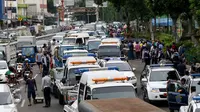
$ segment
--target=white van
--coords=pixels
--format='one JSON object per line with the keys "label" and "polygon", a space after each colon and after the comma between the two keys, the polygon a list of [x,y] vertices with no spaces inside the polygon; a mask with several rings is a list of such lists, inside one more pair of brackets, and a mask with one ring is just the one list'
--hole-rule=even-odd
{"label": "white van", "polygon": [[89,34],[87,33],[75,33],[77,34],[72,34],[67,37],[64,38],[63,44],[69,45],[68,44],[74,45],[78,44],[79,45],[86,45],[87,42],[89,38]]}

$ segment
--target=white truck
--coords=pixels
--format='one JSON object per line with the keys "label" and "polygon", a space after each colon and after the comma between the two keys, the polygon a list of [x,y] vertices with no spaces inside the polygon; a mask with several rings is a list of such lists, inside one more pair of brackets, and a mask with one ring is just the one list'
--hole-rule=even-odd
{"label": "white truck", "polygon": [[8,64],[12,59],[15,59],[16,57],[16,53],[17,47],[16,49],[17,43],[18,42],[11,42],[13,43],[7,42],[9,43],[0,43],[0,60],[6,60]]}
{"label": "white truck", "polygon": [[83,72],[83,73],[80,80],[78,92],[77,99],[72,105],[65,105],[64,108],[64,112],[79,112],[78,107],[79,109],[79,104],[81,101],[88,100],[99,100],[104,99],[123,98],[136,98],[136,94],[133,85],[129,83],[126,83],[127,77],[124,77],[124,74],[117,71],[115,67],[110,67],[106,68],[94,69],[79,69],[80,73]]}
{"label": "white truck", "polygon": [[29,45],[36,45],[36,37],[34,36],[19,36],[17,39],[17,50],[21,50],[21,46],[22,48],[25,44],[26,46]]}

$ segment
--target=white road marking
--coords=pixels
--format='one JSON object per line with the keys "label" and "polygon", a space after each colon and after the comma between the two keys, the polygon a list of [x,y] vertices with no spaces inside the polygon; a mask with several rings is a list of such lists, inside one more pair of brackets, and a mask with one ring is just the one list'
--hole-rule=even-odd
{"label": "white road marking", "polygon": [[38,75],[37,73],[34,77],[34,80]]}
{"label": "white road marking", "polygon": [[26,100],[24,99],[21,104],[21,107],[25,107],[24,106]]}

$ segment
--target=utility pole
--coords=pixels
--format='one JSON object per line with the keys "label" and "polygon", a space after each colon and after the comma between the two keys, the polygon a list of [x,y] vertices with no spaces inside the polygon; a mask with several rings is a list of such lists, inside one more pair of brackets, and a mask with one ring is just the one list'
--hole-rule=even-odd
{"label": "utility pole", "polygon": [[64,21],[64,0],[61,0],[61,8],[62,6],[61,17],[62,21]]}
{"label": "utility pole", "polygon": [[44,7],[44,0],[42,0],[42,7],[43,5],[42,9],[43,21],[43,26],[45,26],[45,20]]}

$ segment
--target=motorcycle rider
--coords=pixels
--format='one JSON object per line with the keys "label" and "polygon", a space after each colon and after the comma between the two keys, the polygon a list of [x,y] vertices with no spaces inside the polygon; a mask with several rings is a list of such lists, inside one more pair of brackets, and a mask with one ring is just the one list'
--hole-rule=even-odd
{"label": "motorcycle rider", "polygon": [[17,76],[13,73],[10,73],[8,80],[8,84],[14,83],[12,84],[18,84],[16,77]]}
{"label": "motorcycle rider", "polygon": [[23,63],[24,61],[24,59],[21,53],[19,53],[18,56],[16,63]]}
{"label": "motorcycle rider", "polygon": [[24,63],[23,70],[23,76],[25,72],[26,71],[30,71],[31,73],[31,70],[32,72],[31,67],[29,63],[29,59],[26,58]]}

